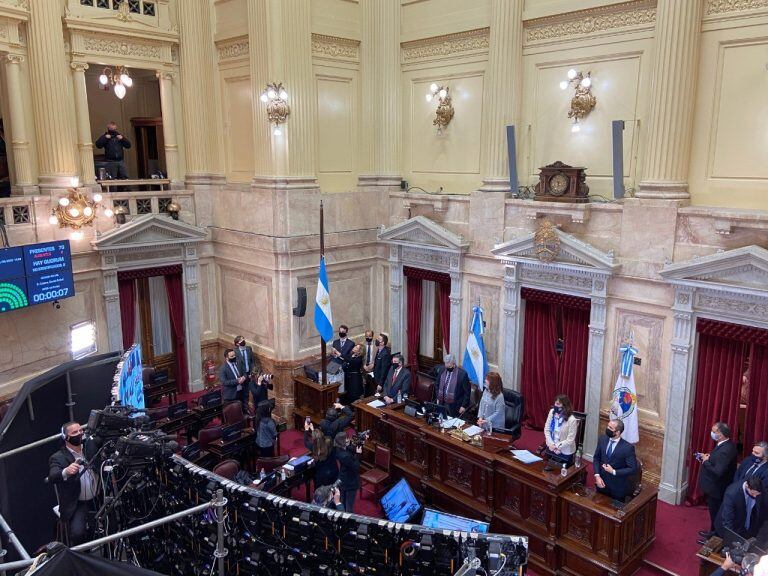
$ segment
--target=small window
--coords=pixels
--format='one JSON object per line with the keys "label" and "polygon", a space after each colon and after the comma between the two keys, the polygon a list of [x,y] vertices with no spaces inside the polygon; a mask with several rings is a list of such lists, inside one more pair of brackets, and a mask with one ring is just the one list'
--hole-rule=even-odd
{"label": "small window", "polygon": [[143,5],[143,11],[144,15],[149,16],[155,16],[155,4],[150,2],[144,2]]}
{"label": "small window", "polygon": [[13,214],[13,224],[25,224],[30,222],[30,214],[28,206],[13,206],[12,210]]}
{"label": "small window", "polygon": [[87,321],[70,326],[70,347],[72,359],[80,359],[97,351],[96,334],[96,330],[95,323],[91,321]]}
{"label": "small window", "polygon": [[130,209],[129,200],[127,199],[113,199],[113,208],[121,207],[125,208],[126,212],[126,214],[130,214]]}
{"label": "small window", "polygon": [[136,200],[137,208],[137,215],[143,215],[152,213],[151,200],[150,198],[142,199],[141,198]]}

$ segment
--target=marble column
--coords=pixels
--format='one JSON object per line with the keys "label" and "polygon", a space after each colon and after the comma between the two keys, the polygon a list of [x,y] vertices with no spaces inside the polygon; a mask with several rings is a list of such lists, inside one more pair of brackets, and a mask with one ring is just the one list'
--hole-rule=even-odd
{"label": "marble column", "polygon": [[481,149],[481,172],[483,179],[482,191],[506,191],[510,190],[506,130],[506,125],[515,125],[520,115],[522,81],[523,13],[524,0],[491,0],[491,22],[489,44],[489,58],[485,76]]}
{"label": "marble column", "polygon": [[382,2],[378,0],[361,0],[362,32],[362,62],[363,118],[370,117],[369,123],[363,127],[367,139],[373,142],[372,147],[364,150],[365,161],[370,165],[363,170],[371,172],[360,177],[361,183],[397,186],[402,178],[400,162],[402,137],[400,43],[400,2]]}
{"label": "marble column", "polygon": [[501,363],[504,386],[520,392],[520,348],[519,344],[521,331],[521,284],[518,278],[518,266],[513,264],[505,266],[505,273],[503,283],[503,307],[504,320],[503,331],[504,353]]}
{"label": "marble column", "polygon": [[197,249],[194,245],[184,247],[183,265],[185,320],[186,345],[189,391],[194,392],[203,390],[202,373],[201,343],[200,336],[200,302],[198,289],[199,267]]}
{"label": "marble column", "polygon": [[69,82],[64,62],[65,48],[62,20],[62,3],[58,0],[40,0],[29,3],[30,16],[28,24],[28,48],[32,101],[35,120],[37,153],[39,168],[39,183],[42,188],[64,188],[70,185],[72,177],[77,176],[77,163],[75,159],[75,137],[71,120],[70,95],[66,87]]}
{"label": "marble column", "polygon": [[359,185],[370,183],[375,184],[374,169],[374,138],[376,119],[377,80],[376,75],[377,50],[375,45],[376,41],[375,0],[361,0],[360,5],[361,32],[360,55],[361,109],[360,125],[363,136],[359,156]]}
{"label": "marble column", "polygon": [[642,175],[637,194],[637,198],[655,198],[675,200],[686,200],[690,198],[688,187],[688,175],[698,59],[703,2],[699,0],[659,0],[657,4],[655,49],[651,88],[651,102]]}
{"label": "marble column", "polygon": [[20,67],[23,60],[22,55],[8,54],[5,62],[6,68],[8,103],[10,122],[11,143],[15,173],[15,185],[21,187],[33,185],[33,181],[25,109],[22,87]]}
{"label": "marble column", "polygon": [[599,423],[599,416],[603,386],[602,380],[606,325],[606,317],[607,277],[597,276],[592,279],[593,288],[590,296],[591,300],[588,349],[588,361],[586,378],[585,411],[589,416],[585,423],[584,448],[585,457],[591,461],[593,455],[592,451],[597,444]]}
{"label": "marble column", "polygon": [[661,476],[659,487],[659,499],[671,504],[680,504],[686,496],[688,475],[687,460],[692,420],[689,416],[693,400],[693,353],[695,338],[695,327],[693,309],[694,290],[689,287],[677,286],[675,292],[675,303],[672,308],[674,317],[673,336],[671,340],[671,354],[667,409],[664,433]]}
{"label": "marble column", "polygon": [[397,246],[390,246],[390,256],[389,260],[390,274],[390,322],[389,333],[391,348],[393,352],[400,351],[404,353],[403,347],[405,343],[405,327],[404,323],[405,303],[405,291],[402,260],[401,259],[401,247]]}
{"label": "marble column", "polygon": [[107,334],[109,349],[111,351],[119,351],[123,349],[122,334],[122,326],[120,308],[116,258],[114,254],[102,255],[103,285],[103,296],[106,314]]}
{"label": "marble column", "polygon": [[463,356],[461,337],[462,331],[462,273],[458,270],[451,270],[449,273],[451,281],[451,288],[449,297],[450,307],[450,352],[459,358]]}
{"label": "marble column", "polygon": [[85,72],[90,66],[84,62],[72,62],[70,65],[73,71],[73,81],[77,127],[77,143],[79,155],[81,184],[95,184],[95,175],[93,153],[93,144],[91,138],[90,122]]}
{"label": "marble column", "polygon": [[167,177],[173,182],[180,180],[178,165],[179,164],[177,138],[175,120],[175,112],[173,82],[175,74],[171,72],[162,71],[158,71],[156,75],[159,81],[162,117],[163,117],[163,135],[165,151]]}

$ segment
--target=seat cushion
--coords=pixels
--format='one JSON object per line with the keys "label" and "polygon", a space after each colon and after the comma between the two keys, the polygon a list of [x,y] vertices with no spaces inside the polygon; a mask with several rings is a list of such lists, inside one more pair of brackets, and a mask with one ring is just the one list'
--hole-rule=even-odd
{"label": "seat cushion", "polygon": [[364,473],[360,477],[361,481],[368,482],[374,484],[379,484],[384,482],[388,480],[390,476],[386,471],[378,469],[373,469],[369,471]]}

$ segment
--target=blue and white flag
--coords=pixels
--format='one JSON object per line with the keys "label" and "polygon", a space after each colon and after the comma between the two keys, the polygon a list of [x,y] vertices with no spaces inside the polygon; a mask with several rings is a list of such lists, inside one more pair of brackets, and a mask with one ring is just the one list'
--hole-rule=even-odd
{"label": "blue and white flag", "polygon": [[621,359],[620,372],[613,390],[613,398],[610,412],[612,418],[623,420],[624,426],[623,439],[633,444],[639,441],[637,394],[633,371],[634,358],[639,351],[630,344],[625,344],[620,347]]}
{"label": "blue and white flag", "polygon": [[488,372],[488,366],[484,344],[482,335],[484,331],[483,320],[483,309],[479,306],[473,306],[473,315],[463,361],[462,366],[467,373],[470,381],[476,384],[480,390],[484,389],[485,382],[484,380],[485,376]]}
{"label": "blue and white flag", "polygon": [[321,255],[318,283],[315,305],[314,318],[314,323],[317,330],[321,337],[327,342],[333,341],[333,324],[328,280],[326,271],[325,258]]}

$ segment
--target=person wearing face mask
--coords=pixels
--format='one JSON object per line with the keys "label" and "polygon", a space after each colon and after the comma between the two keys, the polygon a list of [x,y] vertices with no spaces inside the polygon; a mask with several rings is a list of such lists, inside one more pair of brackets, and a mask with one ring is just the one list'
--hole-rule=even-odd
{"label": "person wearing face mask", "polygon": [[377,350],[377,345],[374,339],[374,332],[371,330],[367,330],[364,334],[365,341],[362,345],[362,371],[364,388],[363,395],[367,395],[365,389],[368,389],[373,382],[373,372]]}
{"label": "person wearing face mask", "polygon": [[343,364],[345,382],[346,400],[348,404],[353,403],[363,395],[362,365],[363,359],[363,347],[359,344],[354,346],[352,351],[349,357]]}
{"label": "person wearing face mask", "polygon": [[61,429],[65,445],[50,457],[48,482],[58,485],[60,518],[68,524],[69,545],[74,546],[87,540],[86,517],[88,510],[94,508],[98,487],[97,476],[85,465],[92,455],[92,442],[83,447],[83,433],[81,425],[76,422],[67,422]]}
{"label": "person wearing face mask", "polygon": [[576,442],[579,426],[579,421],[573,414],[572,404],[568,396],[561,394],[556,397],[552,408],[549,412],[544,428],[546,447],[545,453],[548,459],[560,463],[565,463],[569,467],[573,464],[576,448]]}
{"label": "person wearing face mask", "polygon": [[768,487],[768,450],[768,442],[764,441],[759,441],[754,444],[750,457],[744,458],[739,466],[734,477],[734,483],[741,483],[749,477],[755,475],[761,478],[764,486]]}
{"label": "person wearing face mask", "polygon": [[391,404],[395,402],[399,391],[404,396],[408,394],[410,390],[411,378],[411,373],[404,365],[403,358],[401,354],[397,354],[392,357],[392,366],[382,386],[377,387],[377,392],[383,393],[383,399],[386,404]]}
{"label": "person wearing face mask", "polygon": [[352,340],[347,338],[348,332],[348,326],[341,324],[338,331],[339,338],[333,341],[331,351],[332,361],[335,361],[341,364],[348,360],[355,345],[355,344]]}
{"label": "person wearing face mask", "polygon": [[595,482],[598,492],[605,494],[616,500],[623,502],[634,490],[634,486],[638,469],[634,445],[622,439],[621,435],[625,429],[622,420],[610,420],[605,430],[605,434],[599,438],[593,458],[593,466],[595,474]]}
{"label": "person wearing face mask", "polygon": [[237,363],[241,373],[247,377],[253,374],[259,374],[261,371],[261,367],[259,361],[255,356],[252,347],[247,345],[244,337],[239,335],[235,337],[234,344]]}
{"label": "person wearing face mask", "polygon": [[123,134],[118,131],[118,126],[114,121],[110,121],[107,125],[107,129],[105,133],[98,138],[95,143],[96,148],[104,148],[104,158],[108,164],[110,173],[112,178],[121,179],[128,179],[128,173],[126,165],[124,161],[124,149],[131,149],[131,143]]}
{"label": "person wearing face mask", "polygon": [[384,333],[380,333],[378,337],[375,341],[376,346],[376,350],[373,368],[373,378],[377,386],[382,386],[384,382],[392,364],[391,350],[388,345],[388,335]]}
{"label": "person wearing face mask", "polygon": [[242,404],[244,397],[243,391],[246,377],[238,366],[235,350],[227,349],[225,353],[225,361],[220,370],[220,379],[222,386],[222,401],[240,401]]}
{"label": "person wearing face mask", "polygon": [[731,432],[727,424],[721,422],[717,422],[711,427],[710,436],[715,445],[711,453],[697,453],[696,457],[701,463],[698,486],[702,493],[706,496],[710,517],[710,530],[700,530],[699,534],[704,540],[714,535],[715,522],[725,491],[732,481],[736,470],[737,454],[737,449],[734,443],[730,440]]}
{"label": "person wearing face mask", "polygon": [[726,489],[721,506],[715,521],[716,534],[726,542],[733,541],[733,532],[742,538],[748,539],[756,536],[768,516],[768,508],[762,495],[763,491],[762,479],[756,476],[752,476],[743,482],[732,484]]}
{"label": "person wearing face mask", "polygon": [[470,382],[466,371],[457,366],[453,354],[445,354],[443,358],[443,365],[435,368],[435,384],[433,400],[437,404],[446,406],[450,416],[455,417],[463,415],[469,407],[471,395]]}

